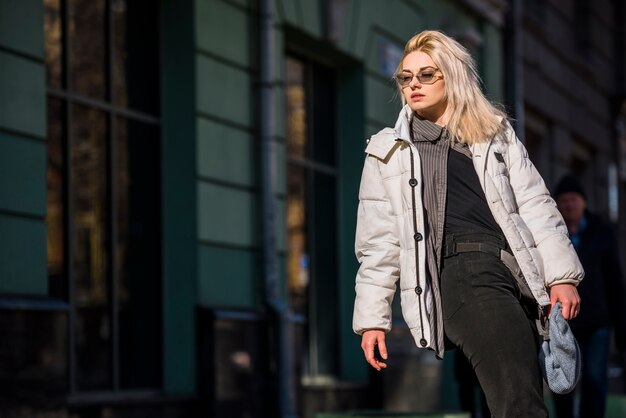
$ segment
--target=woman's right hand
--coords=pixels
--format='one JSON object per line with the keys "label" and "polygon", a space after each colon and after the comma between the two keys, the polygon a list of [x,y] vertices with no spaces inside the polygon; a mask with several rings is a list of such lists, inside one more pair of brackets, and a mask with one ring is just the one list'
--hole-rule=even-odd
{"label": "woman's right hand", "polygon": [[383,360],[387,360],[388,356],[385,341],[385,333],[383,330],[374,329],[363,332],[361,347],[364,353],[366,361],[374,368],[378,371],[387,367],[386,363],[375,357],[375,347],[378,346],[378,350]]}

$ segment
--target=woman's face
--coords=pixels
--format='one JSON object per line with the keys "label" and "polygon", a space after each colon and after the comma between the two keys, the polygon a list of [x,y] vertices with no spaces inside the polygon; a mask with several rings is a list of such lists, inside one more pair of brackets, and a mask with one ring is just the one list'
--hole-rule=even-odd
{"label": "woman's face", "polygon": [[[413,75],[422,75],[423,82],[419,81],[418,77],[412,77],[406,86],[401,86],[402,92],[410,108],[422,118],[443,125],[447,122],[444,115],[448,104],[444,98],[445,94],[445,81],[442,74],[437,67],[429,55],[421,51],[415,51],[408,54],[402,62],[402,69],[398,76],[407,79]],[[430,76],[432,76],[430,81],[425,81]],[[424,82],[428,83],[432,82],[432,84],[424,84]]]}

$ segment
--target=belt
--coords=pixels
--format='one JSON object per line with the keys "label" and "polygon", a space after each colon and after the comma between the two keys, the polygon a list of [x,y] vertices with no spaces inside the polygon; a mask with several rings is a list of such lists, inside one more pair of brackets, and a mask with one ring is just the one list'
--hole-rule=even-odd
{"label": "belt", "polygon": [[505,246],[500,246],[495,243],[487,242],[457,242],[453,241],[445,244],[442,253],[443,257],[449,257],[460,253],[473,252],[481,252],[491,254],[499,258],[501,257],[501,251],[505,249]]}
{"label": "belt", "polygon": [[442,249],[442,257],[449,257],[460,253],[473,252],[479,252],[488,253],[500,258],[500,251],[508,249],[508,244],[503,235],[485,232],[468,232],[466,233],[454,233],[446,234],[444,241],[444,245]]}
{"label": "belt", "polygon": [[546,317],[544,308],[535,303],[535,299],[517,261],[511,251],[506,240],[502,237],[486,234],[465,234],[458,236],[453,234],[446,237],[446,242],[442,249],[442,256],[445,258],[453,256],[460,253],[475,252],[480,252],[490,254],[501,260],[503,264],[507,267],[515,279],[522,297],[528,301],[533,301],[537,308],[537,312],[531,312],[531,317],[535,317],[538,332],[542,337],[546,338],[548,334],[548,328],[545,321]]}

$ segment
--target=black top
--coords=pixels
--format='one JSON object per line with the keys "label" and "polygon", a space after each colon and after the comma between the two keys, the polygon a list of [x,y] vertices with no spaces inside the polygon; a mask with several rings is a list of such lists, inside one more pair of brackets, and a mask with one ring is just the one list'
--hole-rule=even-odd
{"label": "black top", "polygon": [[444,231],[445,235],[457,233],[478,232],[486,232],[502,235],[502,231],[496,222],[489,208],[471,158],[452,148],[448,154],[447,185],[447,199]]}

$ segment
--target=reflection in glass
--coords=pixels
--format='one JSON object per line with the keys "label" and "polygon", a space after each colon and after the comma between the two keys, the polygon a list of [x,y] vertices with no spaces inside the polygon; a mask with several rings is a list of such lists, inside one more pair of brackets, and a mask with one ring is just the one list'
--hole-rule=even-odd
{"label": "reflection in glass", "polygon": [[307,134],[307,98],[305,88],[305,67],[302,62],[294,58],[288,57],[286,65],[287,81],[287,95],[286,110],[287,116],[286,149],[288,156],[299,158],[305,158],[307,154],[308,139]]}
{"label": "reflection in glass", "polygon": [[161,318],[160,205],[160,155],[158,127],[118,117],[116,124],[115,164],[117,241],[116,250],[116,271],[119,279],[118,298],[118,307],[120,330],[119,348],[120,358],[120,384],[122,388],[134,388],[157,387],[161,385],[161,323],[154,318]]}
{"label": "reflection in glass", "polygon": [[111,14],[113,22],[113,61],[112,65],[113,77],[113,99],[115,104],[155,115],[159,114],[159,100],[158,93],[159,75],[158,48],[158,8],[154,6],[154,2],[149,0],[136,0],[132,1],[118,0],[111,0]]}
{"label": "reflection in glass", "polygon": [[49,287],[50,296],[67,299],[66,263],[64,243],[65,239],[65,224],[64,220],[65,208],[64,201],[66,164],[63,151],[64,125],[64,119],[63,102],[55,99],[48,99],[47,117],[48,117],[47,130],[47,205],[46,222],[48,231],[47,240]]}
{"label": "reflection in glass", "polygon": [[105,5],[105,0],[67,0],[69,16],[68,28],[71,62],[70,74],[71,90],[98,99],[105,99],[107,90],[106,73],[106,43],[105,30],[106,26]]}
{"label": "reflection in glass", "polygon": [[60,0],[44,0],[44,9],[45,52],[47,75],[47,85],[56,88],[62,88],[62,84],[63,67],[62,63],[63,55],[62,30],[62,21],[60,7]]}
{"label": "reflection in glass", "polygon": [[[158,28],[159,6],[147,0],[44,0],[47,83],[53,97],[61,90],[67,98],[60,100],[48,98],[48,148],[47,193],[48,261],[50,295],[68,299],[72,304],[72,350],[76,353],[75,381],[71,382],[78,392],[100,390],[161,387],[162,369],[161,305],[160,200],[160,127],[118,117],[126,108],[158,116],[160,107],[159,96]],[[71,104],[83,101],[81,96],[88,96],[108,111]],[[114,340],[118,342],[117,351],[113,351]],[[113,382],[114,374],[120,381]]]}
{"label": "reflection in glass", "polygon": [[305,347],[301,351],[306,359],[302,369],[306,377],[315,378],[334,375],[337,371],[336,354],[337,276],[336,244],[337,240],[336,195],[336,173],[335,74],[332,70],[308,61],[288,56],[286,62],[287,85],[286,96],[286,146],[287,152],[286,197],[287,251],[286,257],[287,285],[290,307],[306,321],[299,342]]}
{"label": "reflection in glass", "polygon": [[310,264],[308,244],[307,217],[307,174],[304,168],[293,164],[287,164],[287,171],[286,222],[287,226],[287,285],[290,305],[295,312],[305,314],[307,309],[307,293],[310,277]]}
{"label": "reflection in glass", "polygon": [[[287,165],[287,194],[286,198],[287,248],[287,287],[290,303],[295,312],[306,314],[307,304],[307,290],[309,282],[309,268],[310,264],[308,248],[307,223],[307,177],[306,170],[299,166],[291,163]],[[286,65],[287,76],[286,119],[287,123],[286,140],[286,147],[288,156],[303,159],[307,157],[307,123],[305,79],[305,67],[303,62],[294,58],[288,57]]]}
{"label": "reflection in glass", "polygon": [[94,109],[77,106],[73,109],[74,124],[71,153],[73,186],[72,190],[73,208],[72,218],[75,236],[73,254],[76,323],[77,363],[78,368],[77,385],[79,389],[104,389],[111,385],[110,371],[111,359],[110,345],[111,325],[108,314],[110,307],[110,296],[107,283],[109,256],[107,249],[107,151],[106,147],[107,129],[107,118],[105,114]]}
{"label": "reflection in glass", "polygon": [[273,404],[269,391],[271,385],[268,385],[268,370],[271,365],[266,361],[269,357],[267,337],[269,333],[266,324],[255,321],[241,321],[225,319],[217,319],[214,323],[214,332],[213,336],[214,352],[213,358],[209,360],[215,374],[215,394],[213,416],[221,418],[239,417],[254,418],[259,418],[278,415],[276,410],[272,410]]}

